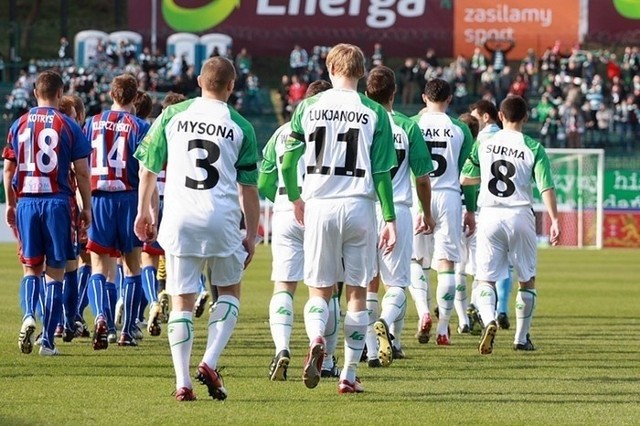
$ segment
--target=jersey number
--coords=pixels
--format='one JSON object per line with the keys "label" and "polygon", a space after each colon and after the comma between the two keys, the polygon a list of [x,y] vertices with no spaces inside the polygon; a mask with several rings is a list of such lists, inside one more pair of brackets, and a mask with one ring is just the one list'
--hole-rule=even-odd
{"label": "jersey number", "polygon": [[[344,167],[335,167],[334,174],[339,176],[360,177],[365,177],[365,170],[357,168],[358,147],[359,129],[349,129],[347,132],[338,134],[337,141],[346,143],[346,151]],[[315,142],[315,150],[316,166],[307,166],[307,174],[318,174],[327,175],[331,174],[331,167],[323,166],[324,158],[324,154],[326,135],[326,127],[320,125],[314,132],[309,135],[309,141]]]}
{"label": "jersey number", "polygon": [[188,141],[188,151],[195,149],[201,149],[205,150],[207,154],[205,158],[196,158],[195,163],[196,167],[200,168],[206,171],[207,174],[204,180],[197,180],[186,176],[185,181],[185,186],[188,188],[198,190],[207,190],[215,187],[219,180],[219,171],[212,165],[220,158],[220,149],[213,141],[201,139],[194,139]]}
{"label": "jersey number", "polygon": [[444,174],[447,168],[446,158],[442,155],[433,153],[433,148],[438,148],[447,149],[447,141],[426,141],[432,160],[437,163],[435,170],[430,173],[430,177],[438,177]]}
{"label": "jersey number", "polygon": [[[488,189],[494,196],[502,198],[511,196],[515,191],[515,183],[509,178],[515,177],[516,169],[514,164],[505,160],[498,160],[491,164],[491,172],[494,177],[488,181]],[[499,189],[497,184],[502,183],[501,187],[507,187],[504,189]],[[501,172],[503,167],[506,168],[506,173]]]}
{"label": "jersey number", "polygon": [[57,154],[55,149],[58,145],[59,139],[58,133],[53,128],[47,128],[43,129],[38,133],[37,142],[37,148],[34,162],[34,150],[33,141],[31,137],[31,128],[25,128],[25,130],[18,135],[18,141],[23,147],[23,160],[19,164],[19,171],[32,172],[36,170],[46,174],[51,172],[57,167],[58,161]]}
{"label": "jersey number", "polygon": [[397,162],[397,166],[391,169],[390,173],[391,175],[391,179],[393,179],[397,173],[402,163],[406,157],[406,150],[404,149],[396,149],[395,152],[396,152]]}
{"label": "jersey number", "polygon": [[124,154],[126,139],[124,136],[118,136],[105,157],[104,153],[105,149],[104,142],[104,135],[100,134],[91,141],[92,148],[96,150],[95,161],[95,165],[91,170],[91,174],[94,176],[108,176],[109,168],[114,169],[115,171],[115,176],[119,178],[123,176],[123,169],[125,169],[126,165],[124,158]]}

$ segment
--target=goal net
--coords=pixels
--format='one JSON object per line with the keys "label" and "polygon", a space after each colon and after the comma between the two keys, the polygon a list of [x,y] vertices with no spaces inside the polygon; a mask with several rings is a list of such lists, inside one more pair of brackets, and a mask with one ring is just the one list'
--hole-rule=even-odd
{"label": "goal net", "polygon": [[[559,222],[561,229],[560,246],[582,248],[602,248],[603,228],[604,149],[547,149],[555,184],[558,208]],[[539,246],[548,245],[548,240],[550,220],[539,194],[534,190],[535,201],[534,208],[536,219],[536,229]]]}

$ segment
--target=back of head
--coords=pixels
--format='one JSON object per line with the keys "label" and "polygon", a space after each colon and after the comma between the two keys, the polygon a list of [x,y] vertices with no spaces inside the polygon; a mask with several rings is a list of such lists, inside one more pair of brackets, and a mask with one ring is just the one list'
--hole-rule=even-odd
{"label": "back of head", "polygon": [[361,49],[354,45],[341,43],[335,46],[329,51],[326,60],[327,69],[335,76],[353,79],[359,79],[363,77],[365,73],[365,60],[364,55]]}
{"label": "back of head", "polygon": [[75,106],[75,101],[73,97],[74,96],[66,95],[61,98],[59,106],[59,110],[63,113],[75,120],[77,120],[77,112]]}
{"label": "back of head", "polygon": [[219,93],[223,92],[229,83],[230,82],[235,80],[236,74],[233,64],[227,59],[221,56],[217,56],[208,59],[203,63],[199,79],[200,85],[203,90],[208,92]]}
{"label": "back of head", "polygon": [[498,110],[494,103],[485,99],[482,99],[471,105],[470,104],[469,110],[470,112],[476,110],[480,117],[481,116],[487,113],[493,122],[497,122],[499,118],[498,115]]}
{"label": "back of head", "polygon": [[123,74],[114,78],[111,84],[111,96],[114,102],[120,105],[129,105],[135,100],[138,90],[138,84],[136,78],[130,74]]}
{"label": "back of head", "polygon": [[148,118],[152,110],[153,102],[149,94],[146,92],[139,90],[138,89],[136,97],[134,101],[135,111],[136,116],[144,120],[144,119]]}
{"label": "back of head", "polygon": [[169,92],[165,97],[162,102],[162,108],[164,109],[171,105],[173,105],[184,101],[187,98],[182,94],[173,92]]}
{"label": "back of head", "polygon": [[446,81],[442,79],[438,78],[434,78],[426,83],[424,90],[424,94],[428,101],[436,103],[445,103],[452,93],[450,84]]}
{"label": "back of head", "polygon": [[53,71],[47,70],[39,74],[36,80],[35,85],[36,96],[41,99],[46,100],[55,100],[59,92],[64,88],[64,84],[60,74]]}
{"label": "back of head", "polygon": [[325,80],[317,80],[311,83],[310,83],[307,89],[304,97],[307,98],[314,96],[319,93],[323,92],[332,88],[331,83]]}
{"label": "back of head", "polygon": [[84,123],[86,116],[85,108],[84,104],[82,100],[78,95],[73,94],[71,95],[66,95],[73,99],[77,117],[77,121],[81,124]]}
{"label": "back of head", "polygon": [[369,98],[381,104],[386,104],[391,100],[396,90],[396,84],[395,73],[389,68],[385,66],[376,66],[369,73],[366,84],[366,93]]}
{"label": "back of head", "polygon": [[508,96],[500,105],[500,111],[503,117],[504,121],[515,123],[522,122],[527,116],[528,110],[528,106],[526,101],[522,97],[518,96]]}
{"label": "back of head", "polygon": [[464,113],[459,116],[459,120],[466,124],[469,128],[473,137],[474,141],[477,137],[479,132],[479,122],[477,118],[473,116],[469,113]]}

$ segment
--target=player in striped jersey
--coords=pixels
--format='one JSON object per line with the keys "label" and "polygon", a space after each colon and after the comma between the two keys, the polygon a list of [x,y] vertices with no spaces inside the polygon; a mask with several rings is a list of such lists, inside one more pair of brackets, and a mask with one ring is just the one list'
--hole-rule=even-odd
{"label": "player in striped jersey", "polygon": [[91,223],[89,176],[87,158],[90,152],[90,147],[79,126],[67,116],[57,111],[63,90],[63,81],[58,73],[46,71],[38,76],[35,86],[35,95],[39,105],[22,116],[12,125],[8,135],[7,145],[3,151],[5,189],[7,196],[6,219],[8,225],[15,231],[20,243],[20,259],[23,264],[24,274],[20,290],[23,319],[18,344],[22,353],[30,353],[33,349],[35,326],[34,314],[43,271],[46,277],[41,281],[45,285],[43,334],[40,351],[40,355],[58,355],[54,340],[55,328],[62,314],[62,284],[66,262],[75,258],[72,242],[72,199],[75,195],[69,183],[71,164],[75,168],[77,184],[83,200],[83,208],[79,215],[80,227],[85,228]]}
{"label": "player in striped jersey", "polygon": [[85,126],[85,133],[92,143],[91,168],[92,208],[95,220],[90,228],[87,249],[91,252],[92,274],[89,284],[89,296],[96,320],[93,339],[94,350],[106,349],[108,345],[108,334],[116,332],[113,317],[115,306],[115,284],[110,280],[115,278],[115,259],[123,254],[125,271],[124,286],[124,321],[118,344],[122,346],[137,346],[133,334],[142,291],[140,272],[140,253],[142,244],[133,233],[133,224],[137,208],[138,172],[138,161],[132,156],[149,128],[148,124],[133,114],[133,102],[137,93],[137,82],[134,76],[126,74],[114,78],[111,87],[112,108],[90,118]]}
{"label": "player in striped jersey", "polygon": [[[433,163],[422,137],[420,130],[414,122],[407,117],[392,110],[396,86],[394,73],[389,67],[379,66],[370,71],[367,78],[366,91],[367,96],[379,103],[385,108],[389,115],[398,165],[391,170],[398,237],[395,249],[390,253],[378,252],[379,275],[369,284],[367,296],[367,310],[369,314],[369,326],[367,332],[367,350],[370,367],[389,366],[395,357],[400,358],[404,357],[400,341],[406,308],[406,299],[405,288],[410,285],[410,266],[414,225],[410,209],[413,202],[412,174],[415,179],[417,197],[419,201],[421,213],[418,217],[415,229],[418,233],[431,233],[435,225],[431,213],[431,190],[429,174],[433,169]],[[385,293],[382,303],[382,311],[378,317],[378,291],[380,278],[384,283]],[[376,210],[379,230],[385,225],[379,203]]]}

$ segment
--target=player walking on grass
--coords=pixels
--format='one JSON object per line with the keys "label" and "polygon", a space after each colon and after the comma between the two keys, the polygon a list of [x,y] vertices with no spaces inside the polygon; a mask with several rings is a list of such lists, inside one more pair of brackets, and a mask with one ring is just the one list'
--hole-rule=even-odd
{"label": "player walking on grass", "polygon": [[[217,368],[218,360],[235,327],[239,313],[240,282],[244,269],[252,259],[259,220],[259,201],[256,185],[258,152],[254,130],[250,123],[226,104],[233,91],[236,74],[231,62],[221,57],[214,57],[204,63],[198,81],[203,96],[167,107],[157,119],[136,154],[142,165],[138,212],[134,230],[141,239],[151,241],[155,238],[157,218],[149,211],[158,175],[166,166],[165,202],[158,240],[165,251],[167,274],[166,292],[172,296],[172,308],[168,324],[168,335],[176,377],[176,400],[181,401],[195,400],[189,370],[189,365],[194,337],[193,328],[193,310],[199,289],[199,279],[204,266],[210,267],[213,284],[217,286],[219,296],[210,314],[206,351],[198,367],[197,379],[206,386],[213,399],[224,400],[228,395]],[[244,239],[239,229],[242,211],[245,217],[246,233]]]}
{"label": "player walking on grass", "polygon": [[511,96],[501,103],[499,116],[504,128],[491,138],[480,141],[475,145],[470,157],[465,163],[460,181],[464,185],[480,184],[479,206],[480,210],[477,237],[477,267],[476,278],[479,282],[476,301],[482,320],[485,325],[479,346],[479,353],[491,354],[497,329],[496,318],[496,282],[507,277],[510,262],[519,276],[519,289],[516,301],[516,331],[513,346],[514,350],[531,351],[535,349],[529,334],[536,301],[535,277],[537,258],[535,220],[532,208],[533,201],[531,179],[535,181],[551,220],[550,241],[552,245],[557,244],[560,234],[554,185],[548,158],[544,149],[539,142],[523,134],[522,129],[527,117],[528,106],[525,100],[518,96]]}
{"label": "player walking on grass", "polygon": [[[396,218],[397,240],[395,249],[390,253],[386,253],[382,250],[378,250],[378,261],[379,275],[368,285],[367,302],[368,319],[367,342],[368,363],[370,367],[389,366],[394,357],[403,357],[400,341],[406,307],[406,299],[405,288],[410,285],[410,264],[414,231],[431,233],[435,225],[431,216],[431,190],[429,174],[433,169],[433,164],[419,129],[415,123],[407,117],[392,110],[396,86],[394,73],[389,67],[379,66],[369,72],[366,85],[366,96],[383,106],[389,115],[398,166],[391,170]],[[410,209],[413,201],[412,175],[414,176],[421,212],[415,231]],[[378,292],[380,277],[385,285],[385,294],[382,300],[382,311],[378,317]],[[379,204],[375,207],[379,230],[383,229],[385,224]]]}
{"label": "player walking on grass", "polygon": [[[21,352],[27,354],[32,351],[34,342],[36,304],[41,283],[45,284],[43,310],[43,332],[40,351],[40,355],[59,355],[54,340],[55,329],[62,316],[62,292],[65,264],[75,258],[72,237],[73,230],[72,205],[75,194],[70,185],[70,174],[72,163],[75,170],[75,179],[82,198],[83,209],[79,212],[79,227],[86,230],[91,221],[89,175],[87,158],[91,149],[79,126],[70,118],[58,111],[64,85],[61,76],[54,72],[44,71],[37,77],[34,93],[39,104],[14,122],[9,132],[7,144],[3,152],[5,190],[7,195],[6,220],[9,227],[15,231],[20,243],[20,259],[23,264],[24,275],[20,290],[23,319],[18,342]],[[44,271],[45,279],[40,280]]]}
{"label": "player walking on grass", "polygon": [[[334,88],[301,102],[295,110],[291,123],[291,133],[283,159],[282,174],[289,200],[293,202],[295,219],[304,226],[305,282],[309,288],[309,299],[304,309],[305,327],[311,344],[304,364],[303,381],[308,388],[316,387],[320,379],[324,354],[328,307],[335,285],[343,276],[346,287],[347,310],[344,321],[345,359],[338,388],[339,393],[363,392],[363,388],[356,376],[356,368],[364,347],[368,316],[366,309],[366,287],[376,274],[376,242],[378,234],[375,217],[375,201],[377,192],[386,225],[380,233],[380,245],[390,252],[396,244],[395,215],[390,171],[396,164],[391,129],[387,113],[382,106],[357,92],[357,82],[364,74],[364,55],[357,46],[340,44],[331,49],[325,62]],[[303,154],[307,173],[302,188],[305,200],[301,199],[298,183],[298,162]]]}

